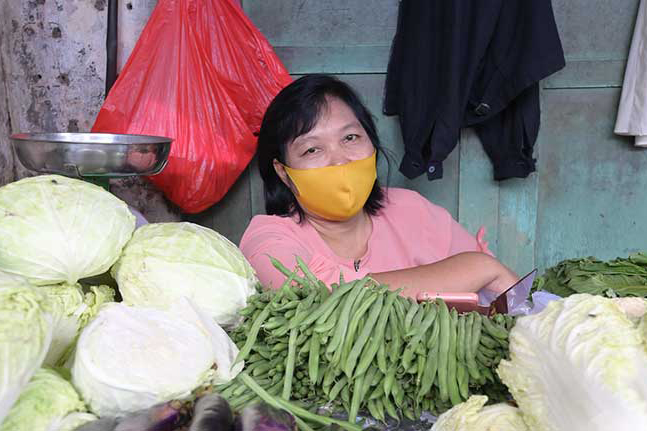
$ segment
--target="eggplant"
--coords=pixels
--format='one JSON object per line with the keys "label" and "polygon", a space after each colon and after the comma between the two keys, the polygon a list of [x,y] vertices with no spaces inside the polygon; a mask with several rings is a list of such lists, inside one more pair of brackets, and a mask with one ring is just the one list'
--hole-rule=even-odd
{"label": "eggplant", "polygon": [[242,431],[297,431],[297,426],[295,418],[287,411],[274,408],[265,403],[259,402],[244,408],[240,415],[240,424]]}
{"label": "eggplant", "polygon": [[181,409],[179,403],[173,402],[159,404],[147,409],[142,410],[129,414],[121,419],[113,431],[173,431],[180,425],[182,417]]}
{"label": "eggplant", "polygon": [[234,427],[234,416],[227,401],[218,394],[209,394],[203,396],[196,401],[193,413],[193,417],[188,431],[233,431]]}

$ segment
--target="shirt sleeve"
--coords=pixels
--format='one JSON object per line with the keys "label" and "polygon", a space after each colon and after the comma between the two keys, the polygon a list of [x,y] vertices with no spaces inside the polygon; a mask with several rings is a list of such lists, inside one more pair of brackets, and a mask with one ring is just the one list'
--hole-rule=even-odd
{"label": "shirt sleeve", "polygon": [[481,227],[476,237],[470,234],[465,228],[452,218],[451,221],[451,240],[449,254],[450,256],[464,252],[474,251],[486,253],[493,256],[492,252],[489,250],[487,242],[484,241],[485,229]]}

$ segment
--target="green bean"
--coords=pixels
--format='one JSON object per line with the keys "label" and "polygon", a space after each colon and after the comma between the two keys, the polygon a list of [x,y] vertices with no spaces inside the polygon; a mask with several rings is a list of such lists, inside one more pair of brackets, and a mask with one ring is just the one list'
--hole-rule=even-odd
{"label": "green bean", "polygon": [[465,331],[466,338],[465,343],[465,356],[467,367],[468,372],[470,377],[475,380],[480,380],[480,373],[476,362],[475,355],[475,351],[473,351],[473,343],[475,319],[475,312],[470,312],[467,317]]}
{"label": "green bean", "polygon": [[439,398],[443,401],[447,401],[449,398],[448,373],[449,353],[450,341],[451,335],[449,311],[444,301],[440,301],[439,312],[439,321],[440,325],[439,342],[438,371],[438,376]]}
{"label": "green bean", "polygon": [[449,396],[452,405],[458,405],[461,401],[457,378],[457,360],[456,356],[457,348],[457,322],[458,318],[456,309],[454,307],[451,312],[450,327],[450,342],[448,360],[448,378],[447,376]]}
{"label": "green bean", "polygon": [[297,264],[297,265],[302,271],[305,277],[311,282],[316,285],[318,281],[317,277],[311,272],[305,263],[302,259],[302,258],[297,255],[295,256]]}
{"label": "green bean", "polygon": [[[403,367],[408,368],[416,348],[418,347],[418,344],[427,333],[428,330],[434,322],[437,313],[435,306],[429,310],[422,321],[416,325],[415,330],[410,332],[414,334],[409,343],[402,357]],[[426,307],[421,307],[422,311]]]}
{"label": "green bean", "polygon": [[333,386],[330,392],[329,397],[329,401],[335,401],[343,388],[345,387],[348,380],[346,376],[342,376]]}
{"label": "green bean", "polygon": [[[477,361],[487,368],[491,367],[493,362],[491,358],[489,358],[482,353],[480,349],[476,351],[476,357]],[[482,369],[479,371],[483,371]]]}
{"label": "green bean", "polygon": [[286,410],[294,415],[306,420],[310,420],[317,423],[328,426],[335,424],[343,428],[348,431],[362,431],[360,426],[328,417],[314,414],[294,404],[279,398],[274,398],[265,391],[249,376],[245,372],[241,372],[239,375],[242,381],[264,401],[272,406],[272,407]]}
{"label": "green bean", "polygon": [[373,367],[366,373],[363,386],[361,387],[360,400],[364,400],[371,386],[378,386],[379,378],[379,374],[377,369]]}
{"label": "green bean", "polygon": [[494,323],[490,319],[484,318],[483,323],[485,329],[487,333],[497,339],[508,339],[508,333],[505,329]]}
{"label": "green bean", "polygon": [[404,397],[405,393],[403,389],[397,381],[394,383],[393,390],[393,394],[394,402],[397,407],[401,409],[403,405]]}
{"label": "green bean", "polygon": [[354,283],[348,283],[341,286],[336,290],[311,314],[301,322],[301,326],[307,326],[313,323],[323,316],[329,316],[341,298],[349,291],[354,287]]}
{"label": "green bean", "polygon": [[355,334],[367,310],[368,310],[381,294],[377,292],[372,292],[368,297],[359,307],[350,321],[343,347],[342,352],[341,362],[346,363],[349,354],[355,340]]}
{"label": "green bean", "polygon": [[364,288],[359,286],[355,281],[353,289],[343,298],[343,308],[340,303],[337,307],[341,309],[339,319],[337,319],[334,333],[327,346],[326,352],[329,353],[337,352],[340,358],[341,356],[341,347],[349,325],[349,320],[351,316],[351,310],[356,300]]}
{"label": "green bean", "polygon": [[232,366],[232,367],[238,363],[242,361],[249,355],[256,340],[259,331],[261,326],[270,313],[269,307],[266,307],[261,313],[254,321],[251,328],[244,346],[240,350]]}
{"label": "green bean", "polygon": [[289,346],[289,344],[280,342],[281,343],[277,343],[272,346],[271,349],[274,352],[280,352],[287,349]]}
{"label": "green bean", "polygon": [[426,314],[427,303],[426,303],[419,306],[412,320],[411,325],[406,331],[405,338],[411,338],[419,332],[420,326]]}
{"label": "green bean", "polygon": [[[289,277],[294,273],[291,271],[287,268],[279,261],[271,256],[269,256],[269,258],[274,267],[288,277]],[[298,283],[300,284],[304,284],[305,280],[295,274],[292,279]]]}
{"label": "green bean", "polygon": [[386,374],[387,370],[386,349],[385,344],[387,344],[383,341],[379,343],[379,344],[377,352],[377,362],[379,370],[384,374]]}
{"label": "green bean", "polygon": [[458,363],[457,374],[458,386],[460,395],[463,400],[467,400],[469,396],[468,390],[469,380],[469,375],[466,367],[463,363]]}
{"label": "green bean", "polygon": [[267,330],[272,330],[285,325],[288,321],[284,318],[279,316],[269,318],[266,323],[262,327]]}
{"label": "green bean", "polygon": [[383,301],[384,295],[379,295],[375,303],[371,307],[367,318],[360,334],[353,346],[344,365],[343,369],[347,376],[352,377],[359,356],[366,343],[372,334],[375,325],[380,315],[384,300]]}
{"label": "green bean", "polygon": [[346,411],[350,411],[350,382],[348,382],[348,384],[343,387],[341,391],[341,398],[343,402]]}
{"label": "green bean", "polygon": [[482,334],[481,336],[480,343],[481,345],[486,347],[490,349],[494,349],[498,347],[499,345],[498,341],[497,341],[489,335],[487,334]]}
{"label": "green bean", "polygon": [[282,394],[282,398],[286,400],[290,399],[296,355],[296,341],[298,334],[298,330],[295,328],[290,331],[290,334],[288,346],[288,354],[285,365],[285,378],[283,386]]}
{"label": "green bean", "polygon": [[383,385],[384,390],[384,394],[388,396],[391,392],[395,380],[396,370],[397,369],[395,366],[391,366],[386,375]]}
{"label": "green bean", "polygon": [[387,413],[390,416],[395,419],[398,420],[400,419],[394,406],[391,402],[388,396],[384,396],[381,400]]}
{"label": "green bean", "polygon": [[457,334],[457,362],[464,364],[466,363],[465,348],[465,342],[466,338],[465,333],[466,323],[466,319],[460,316],[458,317]]}
{"label": "green bean", "polygon": [[[400,360],[402,344],[401,330],[400,330],[398,314],[395,306],[391,312],[389,319],[389,325],[391,328],[392,334],[394,334],[388,348],[388,356],[390,361],[395,363]],[[396,300],[396,305],[398,302]]]}
{"label": "green bean", "polygon": [[[429,348],[425,364],[425,368],[423,372],[417,396],[418,399],[427,395],[434,383],[438,369],[439,343],[435,343]],[[441,327],[438,323],[435,327]]]}
{"label": "green bean", "polygon": [[392,305],[399,293],[398,291],[392,291],[387,294],[387,298],[384,306],[381,311],[374,335],[374,341],[365,345],[354,375],[357,376],[363,374],[369,367],[375,357],[380,345],[384,343],[383,338],[385,329]]}
{"label": "green bean", "polygon": [[367,405],[367,407],[371,416],[376,419],[380,421],[379,417],[378,419],[379,413],[376,407],[374,400],[370,399],[372,400],[368,400]]}
{"label": "green bean", "polygon": [[384,403],[382,401],[383,398],[379,398],[374,400],[374,403],[377,415],[376,414],[375,418],[383,422],[386,420],[385,413]]}
{"label": "green bean", "polygon": [[425,359],[425,355],[423,354],[424,355],[417,355],[417,360],[416,385],[420,385],[423,373],[425,368],[425,364],[426,360]]}
{"label": "green bean", "polygon": [[348,421],[356,422],[356,420],[360,405],[360,402],[363,400],[362,395],[362,389],[364,385],[364,381],[365,375],[361,375],[354,380],[353,390],[353,394],[350,405],[350,409],[348,413]]}
{"label": "green bean", "polygon": [[374,400],[381,397],[385,394],[384,391],[383,385],[379,384],[378,384],[368,397],[369,400]]}
{"label": "green bean", "polygon": [[312,336],[310,340],[310,345],[308,365],[308,371],[310,382],[314,385],[318,380],[319,364],[319,360],[320,342],[318,336]]}
{"label": "green bean", "polygon": [[404,324],[404,332],[407,333],[410,331],[413,318],[417,313],[419,307],[421,307],[416,303],[414,302],[410,304],[405,317]]}

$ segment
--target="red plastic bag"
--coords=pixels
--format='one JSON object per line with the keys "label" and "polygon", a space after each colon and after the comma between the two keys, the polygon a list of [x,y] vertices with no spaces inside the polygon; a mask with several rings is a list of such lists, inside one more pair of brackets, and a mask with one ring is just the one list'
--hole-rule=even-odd
{"label": "red plastic bag", "polygon": [[[126,133],[168,136],[174,139],[167,167],[159,174],[148,178],[186,213],[196,213],[205,210],[223,197],[250,161],[256,149],[256,140],[247,121],[263,113],[269,101],[286,83],[282,74],[275,75],[274,70],[283,69],[270,46],[256,30],[258,39],[238,41],[241,46],[255,46],[259,40],[263,41],[256,57],[248,58],[249,53],[241,48],[239,57],[234,58],[234,36],[254,33],[239,7],[228,0],[159,0],[132,53],[105,101],[92,128],[94,132]],[[250,69],[238,66],[219,70],[212,61],[217,42],[230,44],[222,51],[229,52],[228,64],[239,62]],[[207,31],[204,25],[204,14],[219,17],[219,32],[228,34],[228,38],[214,39],[215,28]],[[247,86],[253,79],[267,83],[250,91]],[[268,64],[278,65],[273,71],[261,72]],[[268,98],[261,100],[254,100],[261,92],[262,87]],[[231,9],[224,9],[225,4],[231,5]],[[233,30],[244,26],[244,31]],[[244,75],[235,76],[234,70]],[[257,62],[257,68],[248,66]]]}
{"label": "red plastic bag", "polygon": [[[272,47],[244,13],[235,0],[204,0],[196,4],[199,9],[196,30],[199,34],[205,35],[204,46],[218,71],[230,80],[230,85],[242,85],[244,91],[228,86],[231,95],[250,128],[256,134],[259,130],[265,110],[276,94],[293,80],[274,52]],[[247,102],[253,101],[252,106]]]}

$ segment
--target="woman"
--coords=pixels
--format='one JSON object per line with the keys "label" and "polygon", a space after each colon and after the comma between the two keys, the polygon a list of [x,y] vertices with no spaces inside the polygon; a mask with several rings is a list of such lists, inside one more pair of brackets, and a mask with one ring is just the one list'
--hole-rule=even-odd
{"label": "woman", "polygon": [[255,216],[241,239],[240,248],[255,269],[262,285],[278,288],[286,278],[271,265],[270,255],[292,269],[295,265],[295,256],[301,257],[318,277],[329,284],[338,280],[340,271],[348,281],[368,275],[379,282],[389,284],[392,289],[403,288],[402,295],[422,299],[430,292],[475,292],[483,288],[501,292],[517,280],[517,276],[488,254],[487,247],[462,228],[446,210],[431,203],[414,191],[395,188],[381,188],[376,178],[376,160],[382,150],[371,115],[348,85],[330,76],[310,75],[299,79],[283,89],[270,104],[264,116],[258,140],[258,163],[263,182],[267,215]]}

